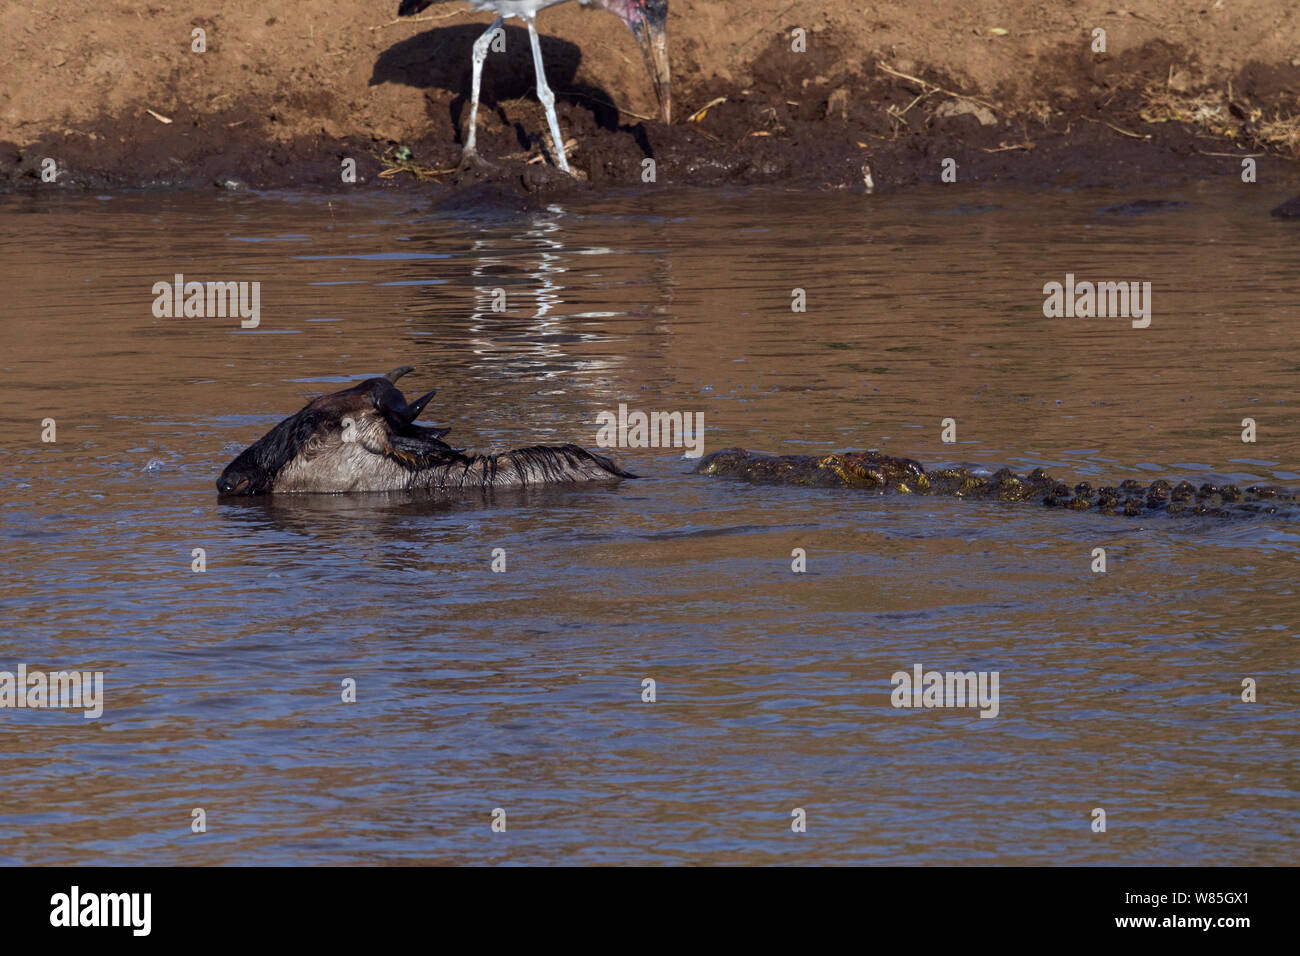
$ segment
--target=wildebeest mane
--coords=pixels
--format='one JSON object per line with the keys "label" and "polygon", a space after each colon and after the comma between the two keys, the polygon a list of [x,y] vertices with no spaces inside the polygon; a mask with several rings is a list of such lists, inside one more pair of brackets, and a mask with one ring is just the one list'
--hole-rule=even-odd
{"label": "wildebeest mane", "polygon": [[623,470],[607,457],[595,454],[575,444],[568,443],[558,446],[530,446],[509,451],[495,457],[498,462],[502,459],[509,459],[521,475],[541,475],[541,482],[558,482],[571,480],[575,474],[580,472],[585,464],[594,463],[603,469],[619,477],[632,478],[637,477]]}

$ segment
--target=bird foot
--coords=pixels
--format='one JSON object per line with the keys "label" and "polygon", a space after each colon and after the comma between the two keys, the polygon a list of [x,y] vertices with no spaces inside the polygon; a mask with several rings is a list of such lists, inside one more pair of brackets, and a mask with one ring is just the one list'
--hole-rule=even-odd
{"label": "bird foot", "polygon": [[527,165],[549,164],[575,179],[586,178],[573,170],[568,161],[568,156],[577,149],[577,140],[572,138],[564,143],[565,156],[552,159],[544,146],[539,145],[536,152],[527,160]]}
{"label": "bird foot", "polygon": [[497,165],[486,160],[480,156],[476,150],[467,148],[462,150],[462,156],[458,168],[459,172],[490,173],[498,169]]}

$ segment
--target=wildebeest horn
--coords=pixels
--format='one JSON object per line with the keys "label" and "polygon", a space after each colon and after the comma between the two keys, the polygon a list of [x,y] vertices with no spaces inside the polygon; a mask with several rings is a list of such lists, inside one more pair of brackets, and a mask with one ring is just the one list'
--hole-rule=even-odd
{"label": "wildebeest horn", "polygon": [[392,370],[386,373],[384,377],[391,383],[395,383],[403,376],[412,371],[416,368],[412,366],[403,366]]}
{"label": "wildebeest horn", "polygon": [[417,418],[424,409],[430,399],[436,394],[436,390],[432,390],[409,404],[406,411],[407,416],[406,419],[407,423],[413,422]]}

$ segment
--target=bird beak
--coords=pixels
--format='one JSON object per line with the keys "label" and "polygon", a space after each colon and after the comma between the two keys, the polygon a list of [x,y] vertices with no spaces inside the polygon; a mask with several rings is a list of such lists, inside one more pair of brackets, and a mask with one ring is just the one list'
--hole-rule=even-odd
{"label": "bird beak", "polygon": [[663,121],[671,124],[671,91],[666,29],[666,3],[663,10],[657,15],[644,13],[629,24],[643,54],[661,110]]}

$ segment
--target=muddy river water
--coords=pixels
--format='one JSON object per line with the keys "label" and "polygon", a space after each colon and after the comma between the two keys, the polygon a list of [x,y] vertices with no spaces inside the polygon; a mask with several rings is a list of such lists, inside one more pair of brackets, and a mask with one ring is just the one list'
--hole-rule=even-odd
{"label": "muddy river water", "polygon": [[[636,482],[457,502],[359,495],[218,501],[213,479],[233,456],[311,396],[410,363],[407,394],[439,388],[424,417],[480,451],[570,440],[595,449],[598,413],[627,409],[703,414],[705,453],[731,446],[804,455],[873,447],[924,461],[1036,467],[1095,484],[1162,478],[1300,485],[1300,252],[1294,227],[1265,215],[1277,198],[1214,185],[1158,194],[919,190],[899,196],[764,192],[603,195],[531,213],[439,212],[412,195],[153,194],[0,200],[4,351],[0,358],[0,669],[102,671],[102,711],[0,708],[0,861],[50,863],[1293,863],[1300,833],[1298,524],[1294,519],[1128,518],[1010,503],[747,485],[692,475],[683,448],[615,448]],[[915,668],[999,674],[999,711],[891,707],[891,674]],[[1151,282],[1151,319],[1044,316],[1044,285],[1087,280]],[[259,283],[256,328],[230,316],[156,316],[154,285],[184,280]],[[1157,197],[1180,205],[1122,206]]]}

